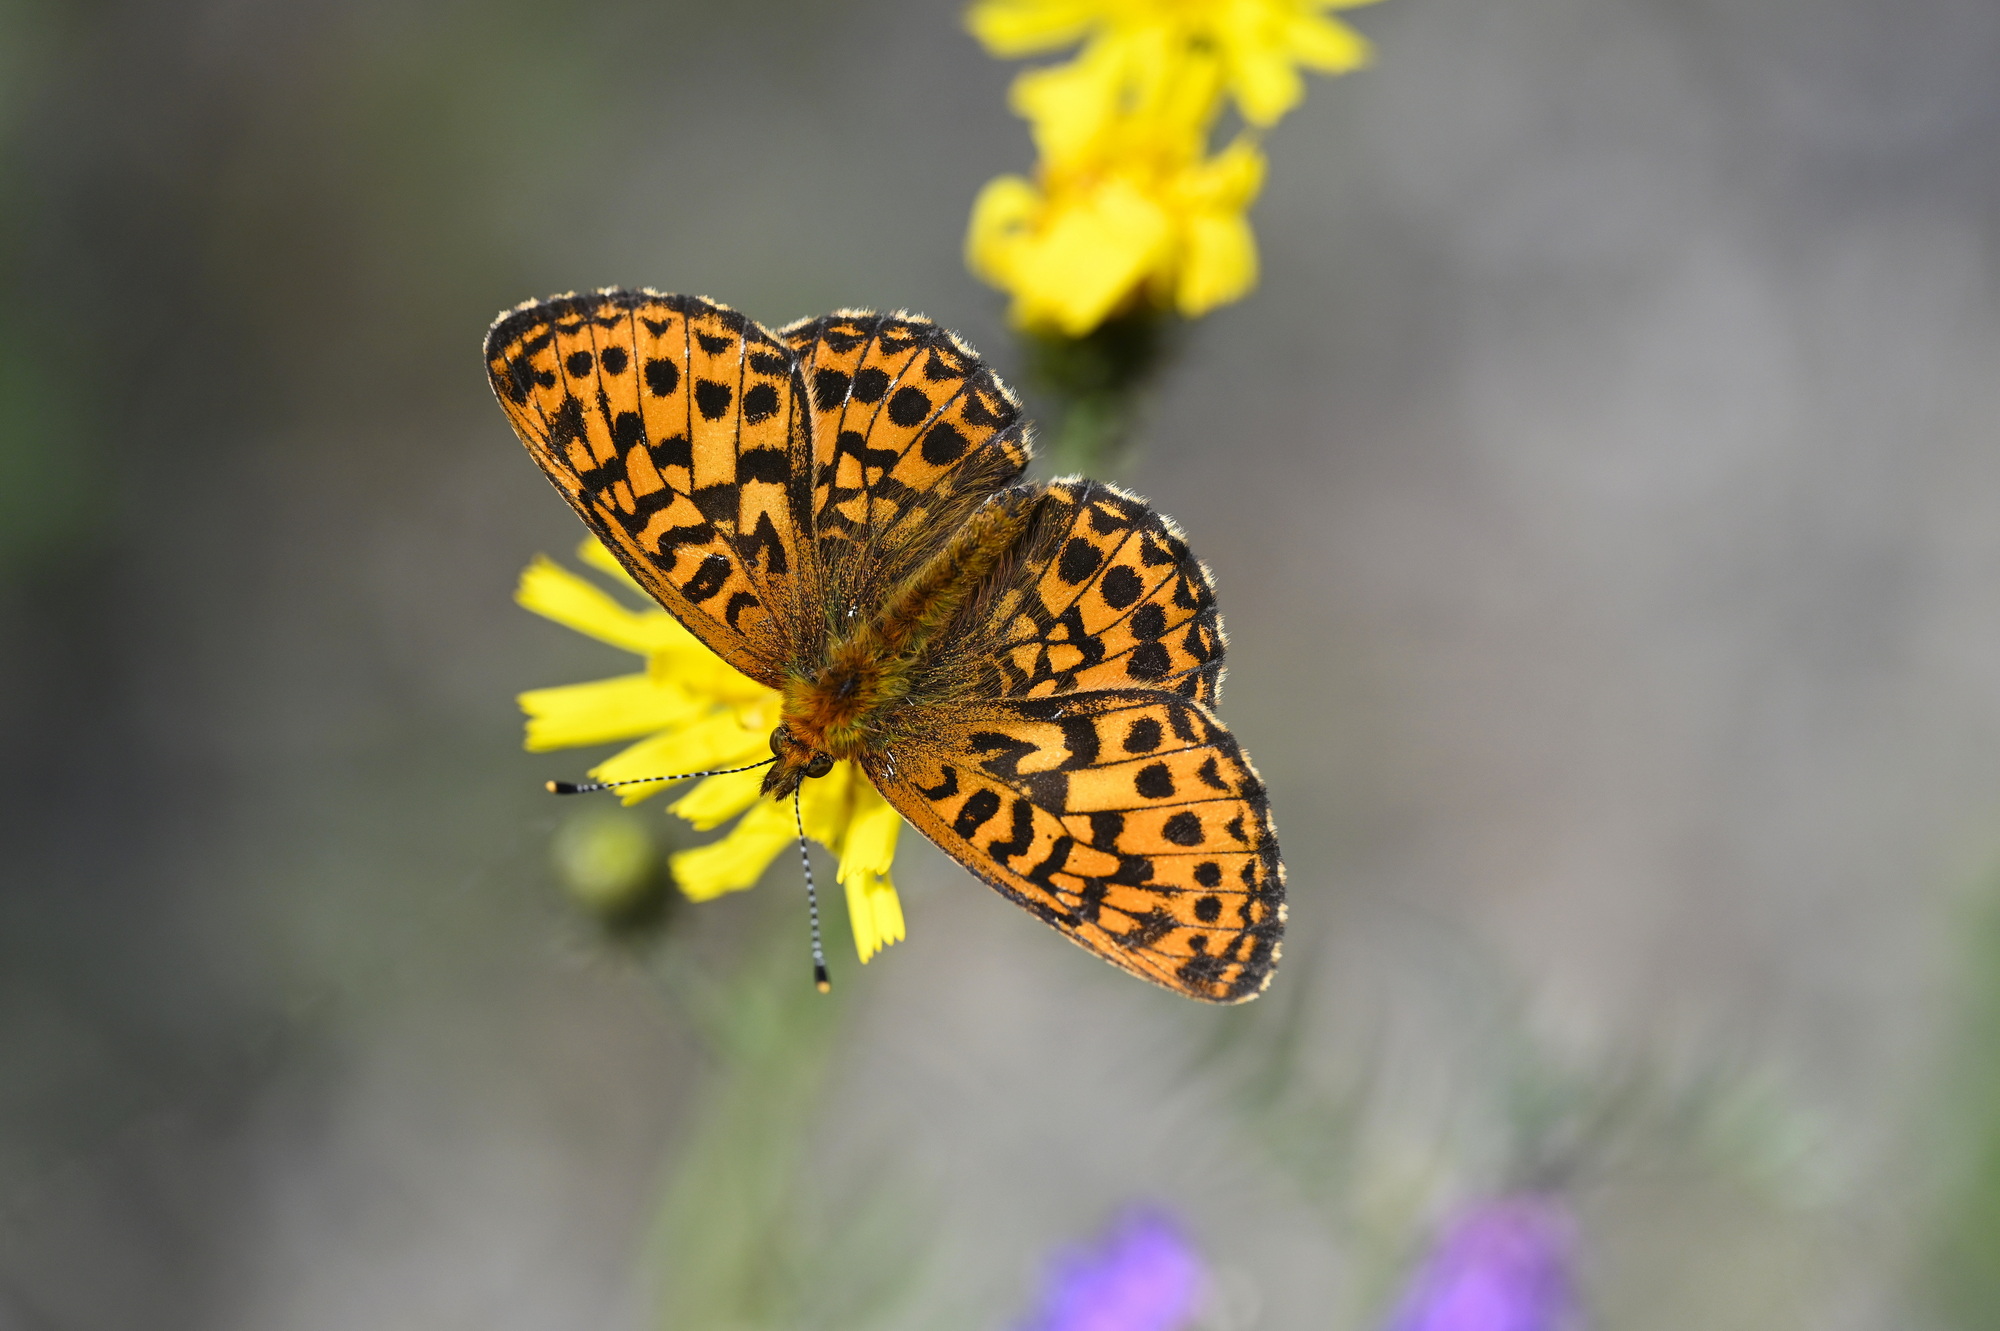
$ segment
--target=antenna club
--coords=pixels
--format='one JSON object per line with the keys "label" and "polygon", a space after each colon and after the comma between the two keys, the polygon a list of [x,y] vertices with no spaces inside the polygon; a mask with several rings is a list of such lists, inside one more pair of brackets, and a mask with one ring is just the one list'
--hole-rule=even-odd
{"label": "antenna club", "polygon": [[815,963],[815,987],[821,994],[830,993],[832,987],[828,971],[824,964]]}
{"label": "antenna club", "polygon": [[557,780],[549,780],[545,782],[546,792],[557,795],[568,795],[581,793],[582,787],[576,783]]}

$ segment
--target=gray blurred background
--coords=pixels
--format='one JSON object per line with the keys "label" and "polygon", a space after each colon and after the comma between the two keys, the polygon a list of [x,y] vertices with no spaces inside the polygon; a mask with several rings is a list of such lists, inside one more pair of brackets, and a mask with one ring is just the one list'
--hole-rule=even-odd
{"label": "gray blurred background", "polygon": [[[1125,480],[1181,520],[1216,573],[1233,647],[1223,711],[1270,781],[1294,893],[1285,969],[1261,1003],[1222,1014],[1140,986],[1070,947],[906,834],[898,867],[911,936],[862,971],[840,939],[843,1016],[786,1190],[811,1251],[866,1214],[894,1296],[842,1321],[838,1271],[806,1325],[1000,1328],[1024,1306],[1040,1256],[1134,1198],[1174,1207],[1222,1274],[1225,1327],[1357,1327],[1438,1208],[1509,1185],[1520,1086],[1633,1087],[1615,1148],[1581,1149],[1570,1175],[1594,1324],[1608,1329],[2000,1327],[2000,1303],[1942,1312],[1933,1291],[1955,1213],[1953,1069],[1995,1053],[1966,1040],[1966,922],[2000,856],[2000,301],[2000,6],[1989,0],[1392,0],[1352,16],[1380,47],[1375,69],[1314,86],[1270,140],[1259,292],[1196,327]],[[526,297],[613,283],[709,294],[772,324],[846,304],[925,310],[1015,372],[1018,349],[958,252],[974,190],[1031,159],[1006,83],[946,3],[13,2],[0,19],[0,1328],[626,1328],[659,1325],[660,1214],[724,1074],[643,948],[611,939],[563,895],[547,859],[560,808],[536,788],[592,756],[522,754],[516,691],[630,670],[631,659],[525,614],[509,601],[519,567],[581,535],[489,400],[477,348],[493,313]],[[722,967],[798,912],[796,867],[782,860],[759,891],[670,916],[677,948]]]}

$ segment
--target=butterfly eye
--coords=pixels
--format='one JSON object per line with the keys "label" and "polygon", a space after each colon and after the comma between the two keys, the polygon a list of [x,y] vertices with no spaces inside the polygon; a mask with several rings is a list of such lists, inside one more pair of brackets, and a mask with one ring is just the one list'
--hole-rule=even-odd
{"label": "butterfly eye", "polygon": [[830,755],[823,753],[815,753],[809,762],[805,770],[806,777],[815,778],[824,776],[832,770],[834,762]]}
{"label": "butterfly eye", "polygon": [[774,755],[782,756],[790,742],[788,730],[784,725],[779,725],[772,733],[770,737],[770,747]]}

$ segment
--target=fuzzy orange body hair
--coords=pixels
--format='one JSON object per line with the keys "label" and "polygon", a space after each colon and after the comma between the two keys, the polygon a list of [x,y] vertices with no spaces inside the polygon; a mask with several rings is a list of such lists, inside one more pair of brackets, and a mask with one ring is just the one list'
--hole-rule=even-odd
{"label": "fuzzy orange body hair", "polygon": [[948,543],[893,590],[877,612],[850,635],[830,640],[818,670],[791,674],[782,690],[782,723],[772,745],[778,758],[762,784],[765,792],[782,798],[800,783],[818,753],[839,760],[859,758],[880,743],[887,719],[910,697],[916,671],[929,646],[981,592],[1030,524],[1036,508],[1032,495],[1010,490],[990,500],[972,515]]}

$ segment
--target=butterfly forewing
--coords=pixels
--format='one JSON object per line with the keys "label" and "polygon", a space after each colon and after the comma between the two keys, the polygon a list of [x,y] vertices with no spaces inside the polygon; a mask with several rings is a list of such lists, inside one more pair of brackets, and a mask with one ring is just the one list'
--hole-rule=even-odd
{"label": "butterfly forewing", "polygon": [[497,321],[487,338],[488,371],[504,409],[537,460],[587,523],[650,593],[731,664],[764,683],[780,683],[813,583],[811,545],[803,540],[809,443],[793,359],[785,344],[735,311],[690,297],[607,291],[524,306]]}
{"label": "butterfly forewing", "polygon": [[829,605],[842,612],[853,604],[866,614],[873,598],[937,549],[979,505],[1018,476],[1031,454],[1018,402],[976,356],[948,332],[924,318],[849,311],[790,326],[781,334],[796,352],[808,397],[815,459],[811,510]]}
{"label": "butterfly forewing", "polygon": [[1001,700],[912,710],[869,775],[903,815],[974,874],[1107,960],[1154,982],[1206,1001],[1237,1002],[1260,993],[1276,964],[1284,917],[1283,873],[1263,786],[1227,729],[1203,706],[1159,690],[1118,689],[1033,700]]}

